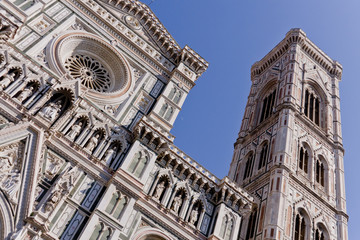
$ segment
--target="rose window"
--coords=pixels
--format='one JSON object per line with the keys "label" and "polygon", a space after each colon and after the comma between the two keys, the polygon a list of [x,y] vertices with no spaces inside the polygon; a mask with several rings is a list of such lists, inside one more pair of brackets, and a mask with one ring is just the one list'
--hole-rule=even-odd
{"label": "rose window", "polygon": [[68,57],[65,62],[64,67],[69,71],[71,76],[75,78],[80,78],[82,84],[88,88],[95,90],[99,92],[105,92],[109,90],[111,83],[110,76],[108,72],[103,65],[93,58],[84,55],[76,54],[76,55]]}

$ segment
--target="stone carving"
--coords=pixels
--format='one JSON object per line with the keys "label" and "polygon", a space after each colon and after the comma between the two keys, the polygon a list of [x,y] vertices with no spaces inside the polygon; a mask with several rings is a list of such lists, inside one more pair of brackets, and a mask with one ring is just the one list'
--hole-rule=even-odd
{"label": "stone carving", "polygon": [[136,80],[138,80],[142,75],[142,73],[139,69],[133,68],[133,73]]}
{"label": "stone carving", "polygon": [[104,160],[109,167],[112,161],[115,158],[116,154],[117,148],[115,145],[114,147],[107,150],[105,154]]}
{"label": "stone carving", "polygon": [[61,101],[57,101],[56,103],[50,102],[47,106],[43,108],[42,113],[43,116],[51,121],[54,121],[58,115],[61,110],[62,104],[61,106]]}
{"label": "stone carving", "polygon": [[117,106],[105,105],[104,108],[109,114],[114,114],[115,113],[117,108],[115,107]]}
{"label": "stone carving", "polygon": [[10,153],[2,155],[1,153],[0,158],[0,177],[1,175],[1,174],[6,173],[10,171],[14,165],[14,162],[16,157],[16,153],[14,152],[10,152]]}
{"label": "stone carving", "polygon": [[171,208],[175,213],[178,213],[180,208],[182,204],[182,200],[181,195],[179,195],[175,197]]}
{"label": "stone carving", "polygon": [[99,134],[95,134],[97,135],[91,137],[86,147],[87,150],[91,152],[94,150],[98,143],[100,135]]}
{"label": "stone carving", "polygon": [[0,18],[0,39],[3,40],[8,40],[12,34],[13,33],[13,29],[12,28],[10,25],[3,22],[4,20]]}
{"label": "stone carving", "polygon": [[4,75],[2,80],[0,82],[0,90],[3,90],[9,86],[15,79],[15,73],[13,72],[9,74],[6,74]]}
{"label": "stone carving", "polygon": [[190,214],[190,218],[189,222],[194,225],[195,223],[198,219],[199,212],[198,207],[197,207],[193,209]]}
{"label": "stone carving", "polygon": [[19,143],[14,143],[0,148],[0,187],[8,198],[12,204],[17,204],[18,195],[17,194],[19,190],[21,177],[20,174],[20,167],[17,162],[18,161],[18,157],[21,153],[23,149],[23,144]]}
{"label": "stone carving", "polygon": [[12,203],[16,204],[17,202],[17,193],[20,187],[20,174],[18,170],[15,170],[15,172],[11,173],[8,174],[7,178],[3,181],[2,186],[1,186],[4,191],[5,189],[5,193]]}
{"label": "stone carving", "polygon": [[73,187],[78,174],[78,171],[76,167],[69,171],[65,172],[61,178],[58,181],[53,188],[47,202],[46,202],[44,207],[45,213],[48,212],[53,211],[62,198],[67,195],[70,191],[72,187]]}
{"label": "stone carving", "polygon": [[165,182],[163,181],[161,182],[157,185],[154,195],[154,197],[156,200],[160,200],[160,198],[165,188]]}
{"label": "stone carving", "polygon": [[67,135],[71,140],[74,140],[79,134],[81,130],[82,126],[82,124],[84,123],[80,122],[76,124],[74,124],[71,128],[71,129]]}
{"label": "stone carving", "polygon": [[141,26],[140,23],[135,17],[129,15],[125,17],[125,20],[126,22],[131,28],[136,29],[140,29]]}
{"label": "stone carving", "polygon": [[28,98],[28,97],[32,95],[34,88],[32,87],[28,88],[26,88],[21,92],[17,98],[20,102],[22,102]]}
{"label": "stone carving", "polygon": [[50,180],[54,179],[53,178],[59,170],[62,164],[63,164],[63,160],[62,160],[59,158],[50,153],[48,153],[48,162],[49,162],[45,171],[46,175],[46,177]]}

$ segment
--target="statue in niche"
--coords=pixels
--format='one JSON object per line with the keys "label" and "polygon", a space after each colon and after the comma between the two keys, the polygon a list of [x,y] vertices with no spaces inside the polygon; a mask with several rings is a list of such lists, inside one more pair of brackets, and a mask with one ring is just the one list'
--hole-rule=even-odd
{"label": "statue in niche", "polygon": [[178,213],[180,208],[182,204],[182,200],[181,195],[179,195],[175,197],[171,208],[174,212]]}
{"label": "statue in niche", "polygon": [[26,88],[21,92],[17,98],[20,102],[22,102],[26,99],[33,94],[33,89],[35,88],[31,87],[30,88]]}
{"label": "statue in niche", "polygon": [[62,105],[61,104],[61,100],[60,100],[55,103],[51,102],[45,107],[43,108],[42,112],[43,116],[51,121],[54,121],[58,115],[61,110]]}
{"label": "statue in niche", "polygon": [[49,154],[48,161],[49,159],[49,164],[47,168],[46,169],[47,179],[48,177],[50,181],[55,175],[58,171],[61,166],[62,162],[62,160],[57,157],[53,156]]}
{"label": "statue in niche", "polygon": [[154,196],[154,197],[156,200],[160,200],[160,198],[165,188],[165,181],[163,181],[159,183],[158,184],[155,191]]}
{"label": "statue in niche", "polygon": [[15,76],[16,76],[14,72],[13,72],[9,74],[5,74],[5,75],[1,81],[0,82],[0,90],[4,90],[6,88],[15,80]]}
{"label": "statue in niche", "polygon": [[105,154],[104,160],[108,166],[112,163],[110,162],[115,158],[116,154],[117,147],[115,145],[114,147],[107,150]]}
{"label": "statue in niche", "polygon": [[99,134],[95,134],[97,135],[91,137],[86,147],[87,150],[91,152],[94,150],[98,143],[100,135]]}
{"label": "statue in niche", "polygon": [[2,185],[2,190],[3,188],[5,192],[8,197],[12,203],[17,203],[17,193],[20,187],[20,174],[18,170],[17,169],[14,173],[10,173],[4,181]]}
{"label": "statue in niche", "polygon": [[198,207],[197,207],[193,209],[190,214],[190,218],[189,222],[194,225],[195,223],[198,219],[199,212]]}
{"label": "statue in niche", "polygon": [[74,140],[79,134],[81,130],[82,126],[82,124],[84,123],[80,122],[76,124],[75,124],[72,126],[70,132],[66,135],[72,140]]}

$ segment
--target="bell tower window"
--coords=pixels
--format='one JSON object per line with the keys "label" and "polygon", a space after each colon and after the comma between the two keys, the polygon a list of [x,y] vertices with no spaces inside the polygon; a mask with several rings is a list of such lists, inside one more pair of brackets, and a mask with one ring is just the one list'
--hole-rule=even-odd
{"label": "bell tower window", "polygon": [[251,176],[251,171],[253,163],[253,159],[254,157],[252,153],[248,156],[245,166],[245,170],[243,178],[243,180]]}
{"label": "bell tower window", "polygon": [[303,170],[306,174],[308,173],[308,169],[309,155],[307,149],[303,147],[300,147],[299,160],[298,162],[299,166],[298,164],[299,169]]}
{"label": "bell tower window", "polygon": [[260,119],[260,123],[262,122],[272,115],[273,111],[274,104],[275,102],[276,90],[273,90],[270,94],[265,97],[262,102],[261,112]]}
{"label": "bell tower window", "polygon": [[307,89],[305,92],[304,112],[305,116],[306,116],[317,125],[320,126],[320,102],[319,98],[315,93],[311,92]]}

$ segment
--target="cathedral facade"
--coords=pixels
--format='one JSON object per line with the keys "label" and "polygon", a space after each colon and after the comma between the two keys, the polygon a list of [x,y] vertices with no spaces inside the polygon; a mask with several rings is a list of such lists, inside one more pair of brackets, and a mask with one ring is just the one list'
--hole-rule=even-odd
{"label": "cathedral facade", "polygon": [[338,88],[342,70],[341,65],[328,57],[311,42],[300,29],[292,29],[270,53],[251,67],[252,86],[228,177],[219,179],[176,146],[170,131],[187,95],[208,66],[207,61],[188,46],[180,47],[148,6],[136,0],[45,0],[41,1],[3,0],[0,6],[0,239],[118,239],[141,240],[210,239],[234,240],[243,239],[280,239],[313,240],[347,239],[347,221],[344,180],[339,94]]}

